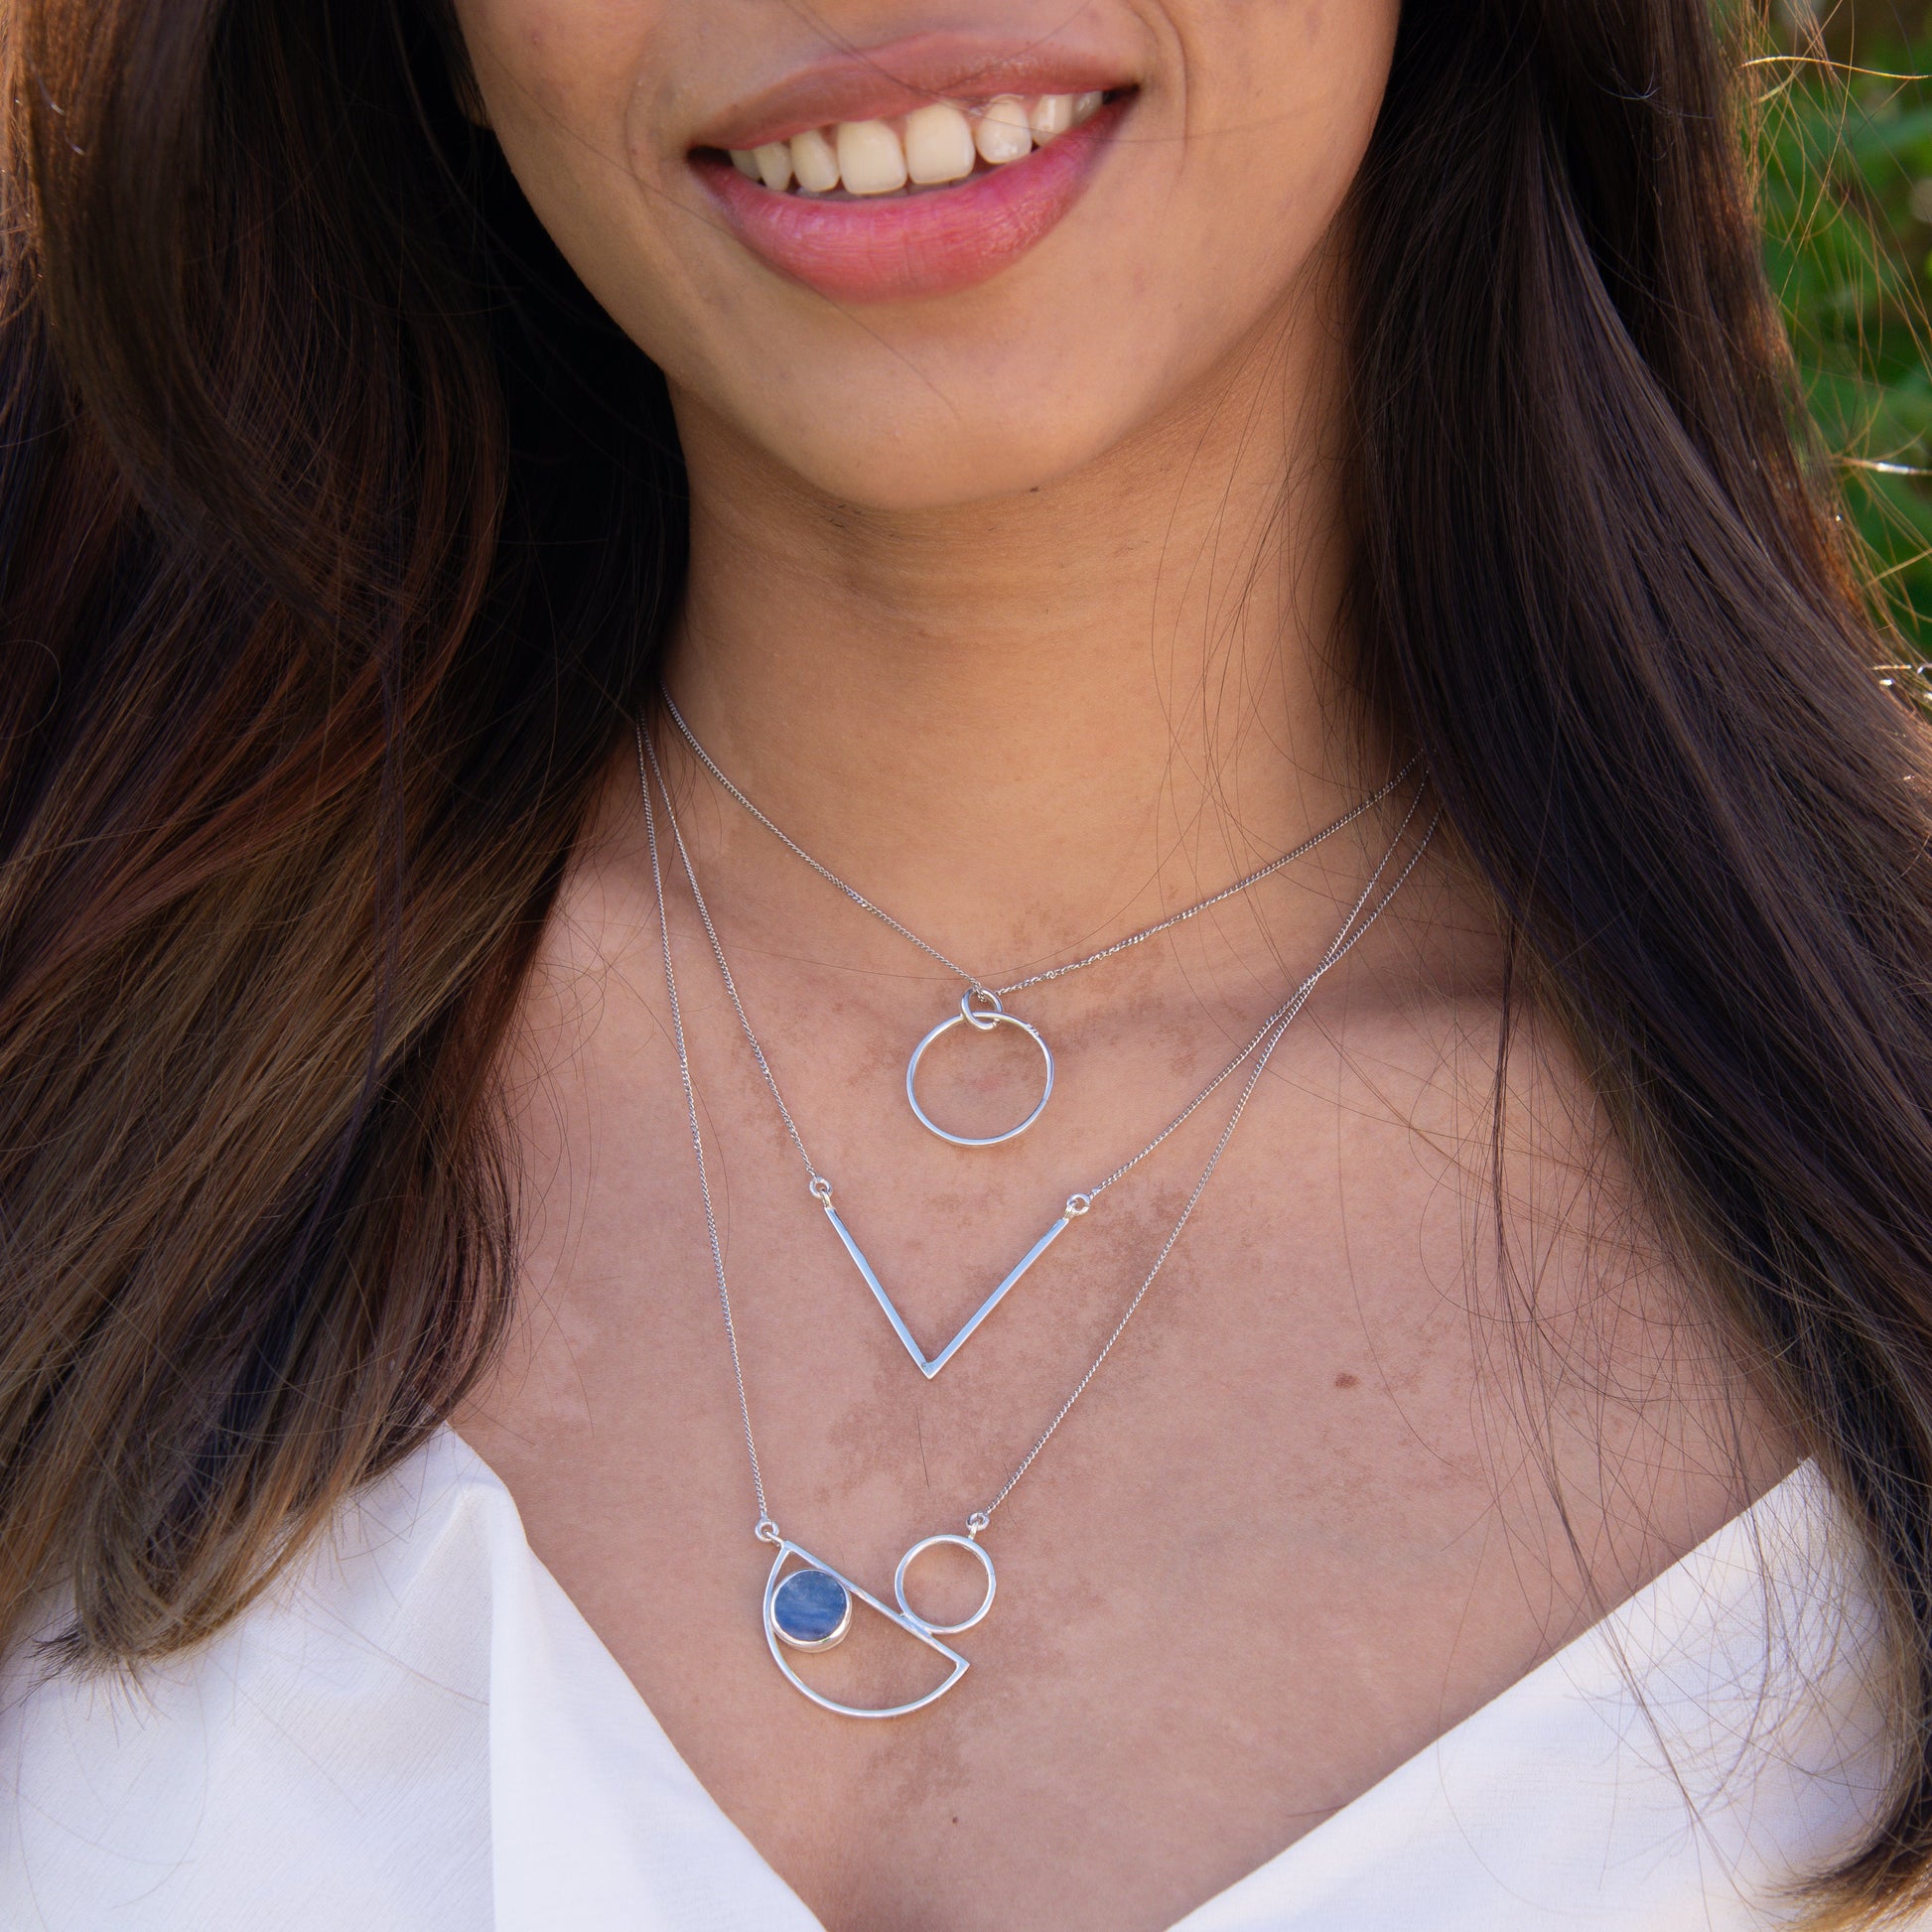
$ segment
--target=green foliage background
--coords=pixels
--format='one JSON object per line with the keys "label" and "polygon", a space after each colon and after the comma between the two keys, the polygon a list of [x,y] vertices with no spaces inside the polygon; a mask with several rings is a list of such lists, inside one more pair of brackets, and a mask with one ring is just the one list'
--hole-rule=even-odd
{"label": "green foliage background", "polygon": [[1799,0],[1787,0],[1745,71],[1756,105],[1769,275],[1783,304],[1806,394],[1843,479],[1847,504],[1869,553],[1876,581],[1914,660],[1932,657],[1932,8],[1872,0],[1816,13]]}

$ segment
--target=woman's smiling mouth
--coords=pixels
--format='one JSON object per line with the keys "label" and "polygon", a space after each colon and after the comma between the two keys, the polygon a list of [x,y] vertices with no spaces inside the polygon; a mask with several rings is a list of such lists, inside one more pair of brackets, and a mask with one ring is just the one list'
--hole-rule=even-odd
{"label": "woman's smiling mouth", "polygon": [[[742,241],[772,268],[836,301],[860,303],[927,299],[957,292],[990,278],[1035,246],[1072,207],[1135,96],[1131,84],[1097,84],[1091,71],[1026,74],[1026,61],[961,60],[956,51],[914,47],[879,50],[793,79],[744,111],[691,151],[689,163]],[[953,87],[918,85],[936,56],[965,79]]]}

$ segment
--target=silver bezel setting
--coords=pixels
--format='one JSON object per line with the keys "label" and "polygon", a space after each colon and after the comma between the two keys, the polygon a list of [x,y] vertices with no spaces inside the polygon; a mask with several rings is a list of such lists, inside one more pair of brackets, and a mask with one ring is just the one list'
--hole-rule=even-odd
{"label": "silver bezel setting", "polygon": [[[828,1651],[841,1643],[850,1631],[853,1618],[853,1593],[843,1580],[822,1566],[815,1565],[799,1569],[780,1579],[771,1592],[771,1627],[780,1641],[793,1649],[808,1653]],[[843,1613],[836,1627],[822,1638],[810,1639],[799,1637],[786,1630],[778,1618],[777,1600],[787,1584],[814,1574],[825,1576],[838,1586],[844,1597]]]}

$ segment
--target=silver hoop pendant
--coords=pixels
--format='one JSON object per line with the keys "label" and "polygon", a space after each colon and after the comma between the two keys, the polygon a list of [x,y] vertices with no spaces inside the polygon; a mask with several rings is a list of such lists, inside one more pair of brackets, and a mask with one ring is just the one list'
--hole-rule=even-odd
{"label": "silver hoop pendant", "polygon": [[[933,1535],[911,1546],[900,1559],[894,1579],[895,1609],[802,1548],[761,1525],[759,1538],[774,1545],[775,1554],[763,1594],[763,1624],[770,1654],[787,1681],[809,1701],[836,1715],[868,1720],[906,1716],[930,1706],[955,1687],[970,1667],[967,1659],[940,1639],[975,1627],[991,1609],[998,1585],[991,1557],[972,1537]],[[816,1651],[832,1648],[847,1635],[856,1598],[937,1653],[951,1665],[950,1673],[936,1688],[916,1700],[886,1708],[855,1707],[832,1700],[808,1686],[790,1663],[785,1650]],[[910,1608],[906,1592],[907,1571],[919,1555],[940,1544],[962,1547],[980,1562],[987,1581],[982,1604],[965,1620],[949,1624],[929,1623]],[[783,1594],[800,1586],[797,1611],[788,1615]],[[786,1573],[786,1565],[794,1560],[803,1567]]]}
{"label": "silver hoop pendant", "polygon": [[[1029,1023],[1005,1012],[997,995],[985,989],[970,989],[961,997],[959,1013],[940,1023],[919,1041],[908,1062],[905,1081],[907,1100],[916,1119],[933,1135],[953,1145],[970,1149],[998,1146],[1025,1133],[1037,1121],[1051,1097],[1054,1080],[1054,1059],[1041,1035]],[[984,1137],[960,1136],[940,1126],[924,1111],[917,1097],[916,1078],[922,1056],[937,1039],[962,1024],[983,1035],[1001,1026],[1015,1027],[1027,1035],[1038,1049],[1044,1064],[1044,1090],[1030,1114],[1006,1132]]]}

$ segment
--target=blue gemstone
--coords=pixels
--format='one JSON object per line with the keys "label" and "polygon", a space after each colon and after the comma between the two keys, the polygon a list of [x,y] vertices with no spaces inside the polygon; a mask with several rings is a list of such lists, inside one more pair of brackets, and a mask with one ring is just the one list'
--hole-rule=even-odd
{"label": "blue gemstone", "polygon": [[826,1649],[843,1639],[850,1622],[851,1600],[847,1590],[837,1578],[819,1569],[802,1569],[783,1579],[774,1593],[771,1610],[773,1625],[781,1639],[796,1648]]}

